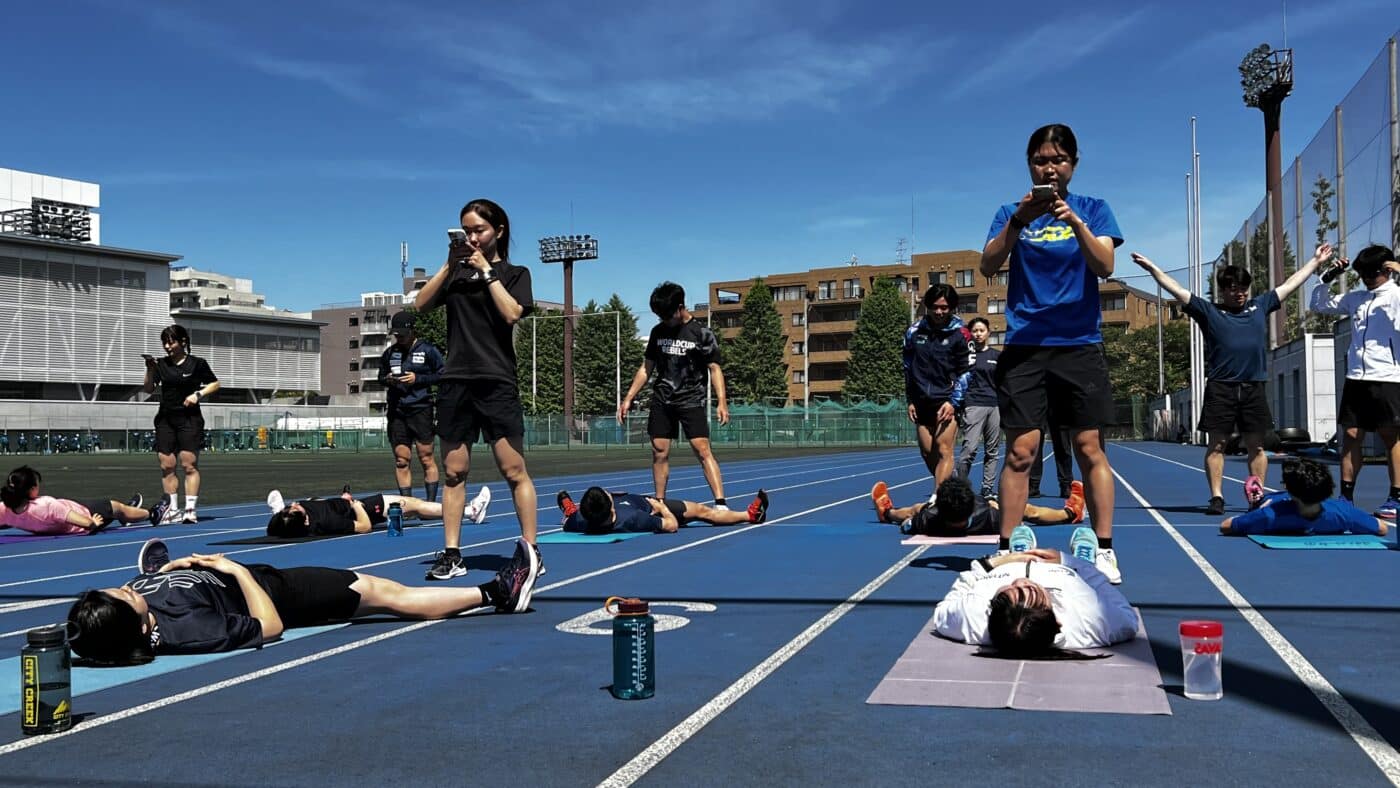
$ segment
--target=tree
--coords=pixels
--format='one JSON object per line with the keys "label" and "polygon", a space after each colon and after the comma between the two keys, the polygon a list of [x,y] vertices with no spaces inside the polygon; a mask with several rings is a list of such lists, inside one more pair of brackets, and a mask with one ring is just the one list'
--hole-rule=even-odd
{"label": "tree", "polygon": [[[608,302],[601,306],[590,300],[576,319],[574,366],[576,388],[575,409],[578,415],[610,416],[616,412],[617,385],[619,374],[624,392],[642,361],[645,345],[637,336],[637,318],[616,293]],[[619,335],[621,364],[617,364]],[[621,312],[617,316],[607,312]]]}
{"label": "tree", "polygon": [[755,278],[752,286],[743,298],[742,325],[739,335],[724,344],[722,363],[729,399],[759,404],[780,398],[785,404],[787,399],[787,381],[784,354],[786,339],[782,331],[782,321],[773,305],[772,291],[761,278]]}
{"label": "tree", "polygon": [[[1337,221],[1332,218],[1332,202],[1337,195],[1329,179],[1319,172],[1310,195],[1313,199],[1311,206],[1317,219],[1315,234],[1316,245],[1327,243],[1331,235],[1339,226]],[[1304,330],[1309,333],[1332,334],[1335,317],[1324,315],[1308,314],[1304,322]],[[1357,282],[1357,276],[1348,270],[1345,275],[1347,288],[1353,287]],[[1332,254],[1323,264],[1328,264],[1335,260],[1337,253],[1334,249]],[[1300,302],[1302,291],[1307,288],[1300,288]]]}
{"label": "tree", "polygon": [[[516,324],[515,335],[515,346],[517,361],[517,380],[524,412],[532,416],[563,412],[563,323],[558,310],[544,310],[530,315]],[[537,393],[532,395],[532,339],[534,356],[534,383]]]}
{"label": "tree", "polygon": [[847,398],[861,397],[871,399],[884,395],[900,396],[904,390],[902,351],[904,334],[908,326],[908,302],[891,277],[876,278],[870,291],[863,300],[856,326],[849,345],[850,359],[842,394]]}
{"label": "tree", "polygon": [[445,356],[447,351],[447,333],[445,315],[445,307],[441,305],[426,312],[418,312],[411,306],[407,311],[414,312],[416,317],[415,326],[415,336],[432,344]]}
{"label": "tree", "polygon": [[[1108,326],[1102,330],[1113,396],[1117,398],[1136,396],[1152,397],[1158,395],[1158,359],[1157,336],[1155,328],[1143,328],[1130,333],[1120,326]],[[1162,336],[1163,362],[1167,393],[1189,386],[1189,341],[1190,321],[1182,319],[1164,323]]]}

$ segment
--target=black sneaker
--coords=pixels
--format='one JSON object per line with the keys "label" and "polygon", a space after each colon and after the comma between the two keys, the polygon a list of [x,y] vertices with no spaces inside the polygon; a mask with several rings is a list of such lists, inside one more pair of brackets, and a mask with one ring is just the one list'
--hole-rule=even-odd
{"label": "black sneaker", "polygon": [[538,551],[523,540],[517,540],[515,551],[512,558],[498,573],[496,579],[500,602],[496,607],[497,611],[508,613],[521,613],[528,610],[533,588],[539,574]]}
{"label": "black sneaker", "polygon": [[538,565],[538,576],[542,577],[547,573],[547,569],[543,560],[542,554],[536,544],[530,546],[534,552]]}
{"label": "black sneaker", "polygon": [[1071,495],[1071,491],[1070,487],[1065,485],[1061,485],[1059,489],[1059,497],[1062,499],[1067,498]]}
{"label": "black sneaker", "polygon": [[432,581],[444,581],[464,575],[468,572],[459,553],[448,553],[445,549],[437,554],[434,564],[426,574],[424,579]]}
{"label": "black sneaker", "polygon": [[138,555],[137,568],[142,574],[153,574],[170,561],[169,550],[165,543],[160,538],[152,538],[145,542]]}
{"label": "black sneaker", "polygon": [[750,504],[747,509],[748,518],[751,523],[761,523],[765,521],[767,511],[769,507],[769,498],[766,492],[761,488],[757,493],[755,498]]}
{"label": "black sneaker", "polygon": [[169,501],[163,498],[150,509],[148,520],[153,525],[160,525],[170,507]]}
{"label": "black sneaker", "polygon": [[128,501],[128,505],[134,508],[143,508],[144,498],[139,492],[133,495]]}
{"label": "black sneaker", "polygon": [[1225,502],[1222,496],[1214,496],[1210,498],[1204,513],[1210,515],[1222,515],[1225,511]]}
{"label": "black sneaker", "polygon": [[560,490],[556,497],[557,504],[564,518],[570,517],[579,510],[571,498],[567,490]]}

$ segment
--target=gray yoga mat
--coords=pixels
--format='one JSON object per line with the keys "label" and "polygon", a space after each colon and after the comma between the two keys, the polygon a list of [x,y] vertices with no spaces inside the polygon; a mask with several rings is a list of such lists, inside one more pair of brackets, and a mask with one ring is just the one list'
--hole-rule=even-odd
{"label": "gray yoga mat", "polygon": [[1112,653],[1111,658],[1085,661],[1035,661],[976,657],[979,648],[932,635],[934,625],[931,618],[865,702],[872,704],[963,707],[1082,712],[1171,715],[1171,711],[1140,615],[1136,639],[1110,648],[1084,649],[1089,653]]}

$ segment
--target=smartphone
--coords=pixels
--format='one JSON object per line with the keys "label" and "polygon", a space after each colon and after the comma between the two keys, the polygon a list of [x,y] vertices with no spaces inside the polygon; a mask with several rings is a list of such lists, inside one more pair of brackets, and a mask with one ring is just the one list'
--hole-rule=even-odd
{"label": "smartphone", "polygon": [[461,245],[467,245],[468,242],[466,232],[460,228],[449,228],[447,232],[450,240],[450,244],[454,246]]}
{"label": "smartphone", "polygon": [[141,356],[146,362],[150,363],[154,363],[155,359],[153,355],[143,353]]}
{"label": "smartphone", "polygon": [[1051,184],[1043,184],[1041,185],[1034,185],[1032,189],[1032,196],[1034,200],[1050,200],[1056,198],[1056,187]]}

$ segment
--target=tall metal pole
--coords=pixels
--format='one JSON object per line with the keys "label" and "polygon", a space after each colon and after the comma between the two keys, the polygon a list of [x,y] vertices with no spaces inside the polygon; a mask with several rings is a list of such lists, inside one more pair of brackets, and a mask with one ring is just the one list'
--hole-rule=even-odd
{"label": "tall metal pole", "polygon": [[1161,289],[1160,283],[1157,286],[1157,334],[1158,356],[1158,368],[1159,378],[1158,391],[1159,395],[1165,395],[1164,355],[1163,334],[1163,318],[1162,313],[1163,309]]}
{"label": "tall metal pole", "polygon": [[804,290],[804,303],[803,326],[804,330],[803,351],[804,360],[803,371],[803,390],[804,396],[803,400],[804,408],[803,418],[805,422],[809,419],[810,397],[810,332],[809,325],[811,300],[808,292]]}
{"label": "tall metal pole", "polygon": [[563,263],[564,281],[564,319],[563,356],[564,400],[563,404],[566,435],[566,443],[571,443],[574,427],[573,413],[574,399],[573,342],[573,284],[572,279],[573,259],[564,259]]}
{"label": "tall metal pole", "polygon": [[621,312],[619,309],[615,314],[615,410],[619,407],[621,402],[620,389],[620,318]]}
{"label": "tall metal pole", "polygon": [[[1188,271],[1187,275],[1188,289],[1197,293],[1197,274],[1193,240],[1194,230],[1193,209],[1194,197],[1192,172],[1188,172],[1185,176],[1187,228],[1187,255]],[[1190,393],[1190,403],[1185,416],[1194,440],[1195,424],[1194,412],[1200,409],[1200,402],[1195,399],[1195,389],[1196,371],[1195,362],[1197,347],[1200,337],[1193,320],[1189,331],[1189,362],[1188,389]]]}
{"label": "tall metal pole", "polygon": [[537,339],[538,317],[532,317],[532,344],[531,387],[532,399],[536,400],[536,409],[537,407]]}
{"label": "tall metal pole", "polygon": [[[1400,195],[1400,88],[1397,83],[1400,73],[1396,68],[1400,57],[1397,53],[1397,40],[1392,37],[1388,42],[1389,80],[1389,107],[1391,191],[1392,195]],[[1400,247],[1400,199],[1392,198],[1391,211],[1391,225],[1392,229],[1391,248]]]}

